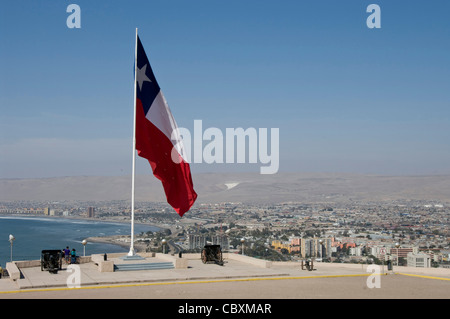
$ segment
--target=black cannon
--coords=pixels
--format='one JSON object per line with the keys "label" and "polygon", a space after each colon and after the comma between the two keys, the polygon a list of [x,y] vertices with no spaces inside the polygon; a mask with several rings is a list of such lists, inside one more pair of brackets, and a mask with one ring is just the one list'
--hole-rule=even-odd
{"label": "black cannon", "polygon": [[306,270],[310,271],[314,270],[314,267],[312,259],[311,261],[309,260],[305,260],[305,265],[304,262],[302,259],[301,264],[301,269],[304,270],[306,266]]}
{"label": "black cannon", "polygon": [[41,271],[47,270],[51,273],[57,273],[59,269],[60,271],[62,268],[62,255],[60,250],[42,250],[41,255]]}
{"label": "black cannon", "polygon": [[224,264],[223,259],[222,252],[220,246],[221,245],[205,245],[201,252],[201,258],[203,263],[215,263],[222,266]]}

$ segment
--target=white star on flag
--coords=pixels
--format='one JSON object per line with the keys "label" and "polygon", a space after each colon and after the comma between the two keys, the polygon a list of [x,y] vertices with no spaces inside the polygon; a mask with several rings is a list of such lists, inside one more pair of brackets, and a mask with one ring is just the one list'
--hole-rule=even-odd
{"label": "white star on flag", "polygon": [[147,64],[145,64],[141,69],[137,68],[136,81],[138,82],[140,91],[142,91],[142,86],[144,81],[153,82],[147,77],[146,72]]}

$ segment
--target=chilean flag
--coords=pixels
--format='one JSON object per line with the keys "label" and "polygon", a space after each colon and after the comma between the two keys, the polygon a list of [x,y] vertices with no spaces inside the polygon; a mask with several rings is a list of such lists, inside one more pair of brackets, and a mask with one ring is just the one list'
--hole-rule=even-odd
{"label": "chilean flag", "polygon": [[137,37],[136,68],[135,81],[136,99],[136,124],[135,128],[136,148],[139,156],[147,159],[151,166],[155,177],[161,180],[168,202],[175,210],[181,216],[191,208],[197,198],[197,194],[194,190],[189,164],[183,157],[184,151],[181,139],[178,132],[178,128],[167,103],[154,75],[139,37]]}

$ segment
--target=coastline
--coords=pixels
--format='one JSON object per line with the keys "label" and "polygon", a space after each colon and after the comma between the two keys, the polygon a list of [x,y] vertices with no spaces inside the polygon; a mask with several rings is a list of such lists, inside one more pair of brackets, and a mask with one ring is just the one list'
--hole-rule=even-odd
{"label": "coastline", "polygon": [[[22,214],[0,213],[0,217],[12,217],[31,218],[58,219],[77,220],[88,221],[99,222],[110,223],[131,224],[131,220],[127,221],[111,219],[104,219],[92,218],[80,216],[54,216],[40,215]],[[169,228],[162,227],[152,224],[144,223],[134,221],[135,225],[140,225],[153,227],[157,229],[156,232],[159,232]]]}
{"label": "coastline", "polygon": [[[86,238],[87,241],[99,243],[110,244],[122,247],[123,248],[130,248],[130,236],[126,235],[115,235],[111,236],[106,236],[90,237]],[[147,247],[146,245],[135,241],[134,243],[134,247],[137,253],[138,252],[145,252],[145,251]]]}
{"label": "coastline", "polygon": [[[21,219],[26,219],[33,220],[31,219],[58,220],[62,220],[77,221],[101,223],[112,224],[131,225],[131,220],[129,221],[110,219],[105,219],[91,218],[80,216],[56,216],[36,215],[22,214],[0,213],[0,221],[2,218]],[[123,248],[128,249],[130,248],[130,239],[131,235],[107,235],[103,236],[94,236],[85,238],[87,241],[93,243],[100,243],[112,245]],[[135,221],[135,225],[147,226],[152,228],[156,232],[161,232],[167,228],[159,226],[153,224],[149,224]],[[134,247],[137,252],[145,252],[147,245],[139,242],[135,240]]]}

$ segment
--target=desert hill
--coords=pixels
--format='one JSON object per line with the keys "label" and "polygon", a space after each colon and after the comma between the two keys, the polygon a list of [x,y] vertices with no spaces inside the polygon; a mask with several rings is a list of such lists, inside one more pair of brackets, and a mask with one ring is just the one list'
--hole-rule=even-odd
{"label": "desert hill", "polygon": [[[444,202],[450,202],[450,176],[389,176],[330,173],[280,173],[272,175],[262,175],[255,173],[204,173],[193,175],[194,187],[199,196],[197,203],[218,202],[259,202],[263,203],[278,202],[334,202],[361,201],[366,202],[408,200],[418,200]],[[73,200],[92,201],[129,200],[131,196],[131,176],[119,176],[115,177],[101,176],[81,176],[33,179],[0,179],[0,201],[31,200]],[[160,181],[151,175],[136,176],[136,201],[149,201],[162,202],[166,200]]]}

